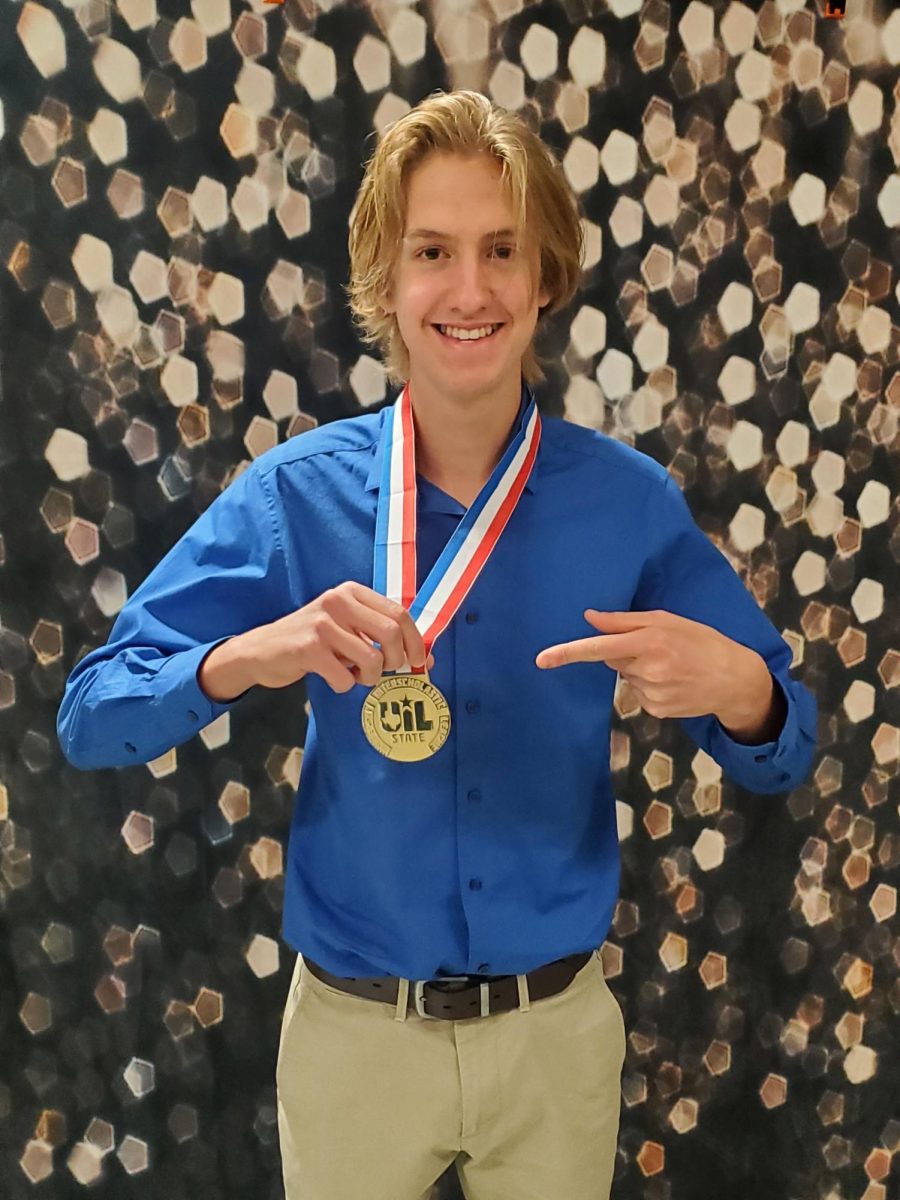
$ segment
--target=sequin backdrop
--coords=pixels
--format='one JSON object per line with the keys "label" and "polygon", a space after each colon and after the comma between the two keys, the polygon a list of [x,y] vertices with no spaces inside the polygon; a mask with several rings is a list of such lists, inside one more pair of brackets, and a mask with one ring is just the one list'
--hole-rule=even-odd
{"label": "sequin backdrop", "polygon": [[[0,1192],[4,1196],[280,1197],[274,1088],[274,1053],[293,957],[279,940],[283,851],[307,722],[303,687],[252,694],[195,739],[146,766],[81,774],[64,763],[54,732],[65,675],[108,631],[125,598],[235,473],[279,440],[390,400],[379,363],[356,336],[345,306],[347,216],[374,136],[435,87],[472,86],[526,115],[558,151],[584,206],[587,249],[581,294],[545,333],[541,409],[625,439],[669,466],[706,533],[722,548],[794,650],[795,668],[820,702],[820,744],[810,780],[787,797],[753,797],[731,784],[673,723],[652,719],[619,687],[612,740],[623,863],[622,895],[603,961],[630,1030],[614,1196],[623,1200],[884,1199],[897,1194],[897,964],[898,578],[898,250],[900,246],[900,12],[854,0],[841,22],[815,4],[434,0],[418,4],[181,0],[0,1],[0,781]],[[462,1195],[451,1171],[434,1188],[441,1200]]]}

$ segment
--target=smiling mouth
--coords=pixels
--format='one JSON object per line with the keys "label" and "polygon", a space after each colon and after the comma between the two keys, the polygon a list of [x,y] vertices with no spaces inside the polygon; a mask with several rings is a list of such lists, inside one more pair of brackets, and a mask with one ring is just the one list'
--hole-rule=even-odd
{"label": "smiling mouth", "polygon": [[450,325],[433,324],[433,328],[447,341],[464,343],[481,342],[489,340],[500,330],[504,327],[505,323],[486,323],[485,325],[471,329],[467,329]]}

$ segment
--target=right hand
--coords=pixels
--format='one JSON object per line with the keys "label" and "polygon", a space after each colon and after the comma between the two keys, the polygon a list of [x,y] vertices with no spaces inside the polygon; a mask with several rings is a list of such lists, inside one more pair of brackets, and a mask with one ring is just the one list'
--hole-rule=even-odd
{"label": "right hand", "polygon": [[398,670],[404,665],[433,667],[433,654],[426,659],[424,641],[407,609],[357,581],[345,581],[283,618],[240,635],[255,683],[270,688],[286,687],[309,673],[319,674],[335,693],[347,693],[358,683],[374,688],[384,672]]}

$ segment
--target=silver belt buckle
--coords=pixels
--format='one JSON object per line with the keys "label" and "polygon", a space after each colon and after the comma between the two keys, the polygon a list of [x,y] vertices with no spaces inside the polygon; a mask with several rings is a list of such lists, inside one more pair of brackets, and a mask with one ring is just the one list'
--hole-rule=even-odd
{"label": "silver belt buckle", "polygon": [[[422,1017],[428,1019],[442,1019],[426,1012],[424,1005],[424,988],[426,983],[437,982],[459,981],[470,982],[470,978],[467,974],[460,976],[445,976],[436,981],[416,981],[414,991],[416,1012]],[[479,985],[480,995],[480,1016],[485,1016],[490,1014],[489,991],[489,984],[482,981]]]}

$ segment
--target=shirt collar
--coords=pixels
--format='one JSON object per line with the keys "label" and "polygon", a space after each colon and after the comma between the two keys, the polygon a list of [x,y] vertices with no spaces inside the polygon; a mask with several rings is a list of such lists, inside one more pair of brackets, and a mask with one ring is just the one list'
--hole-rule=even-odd
{"label": "shirt collar", "polygon": [[[417,474],[417,484],[421,505],[428,510],[462,514],[466,511],[461,504],[428,480]],[[372,448],[373,457],[365,484],[365,491],[371,491],[378,487],[380,481],[383,453],[383,435],[384,422],[382,417],[379,435]],[[538,455],[528,479],[524,486],[524,491],[534,495],[535,481],[540,459],[540,446]],[[516,429],[530,398],[530,394],[523,382],[519,408],[515,421]]]}

